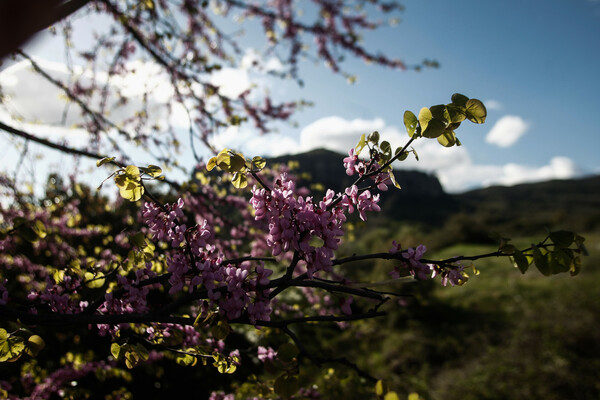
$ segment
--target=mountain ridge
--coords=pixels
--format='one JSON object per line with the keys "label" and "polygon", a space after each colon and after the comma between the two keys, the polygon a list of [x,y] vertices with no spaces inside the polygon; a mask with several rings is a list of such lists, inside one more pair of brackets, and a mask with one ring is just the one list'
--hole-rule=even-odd
{"label": "mountain ridge", "polygon": [[[440,226],[461,215],[478,224],[483,224],[513,231],[536,229],[543,227],[565,226],[574,230],[590,230],[600,226],[600,175],[573,179],[523,183],[512,186],[493,186],[452,194],[446,193],[435,175],[415,170],[395,170],[394,173],[403,190],[390,189],[382,195],[381,207],[383,215],[394,220],[414,222],[432,226]],[[353,183],[356,177],[346,175],[342,162],[344,155],[326,149],[317,149],[309,152],[270,158],[269,163],[287,163],[293,160],[299,162],[301,174],[299,184],[308,186],[317,182],[338,192]],[[322,195],[322,191],[315,190],[315,197]]]}

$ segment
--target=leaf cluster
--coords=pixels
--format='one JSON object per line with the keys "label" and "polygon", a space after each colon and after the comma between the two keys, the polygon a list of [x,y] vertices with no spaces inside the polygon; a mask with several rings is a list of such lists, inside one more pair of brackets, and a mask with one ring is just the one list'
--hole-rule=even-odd
{"label": "leaf cluster", "polygon": [[417,138],[421,137],[430,138],[437,138],[439,143],[446,147],[450,147],[461,144],[456,136],[455,131],[465,119],[477,124],[483,124],[487,116],[487,111],[483,103],[479,100],[475,99],[471,99],[464,95],[456,93],[451,96],[451,103],[443,105],[436,105],[428,108],[424,107],[420,110],[418,117],[410,111],[404,112],[404,124],[408,133],[411,138]]}
{"label": "leaf cluster", "polygon": [[250,159],[246,159],[243,154],[229,149],[224,149],[216,156],[211,158],[207,164],[207,170],[211,172],[215,167],[224,172],[232,174],[231,181],[234,187],[239,188],[245,188],[248,184],[247,174],[254,174],[262,170],[266,165],[266,161],[261,157],[257,156]]}
{"label": "leaf cluster", "polygon": [[581,269],[581,255],[587,255],[587,251],[584,244],[585,238],[573,232],[564,230],[550,232],[545,240],[538,244],[532,244],[531,247],[525,250],[518,250],[514,245],[510,244],[508,239],[501,239],[501,243],[499,249],[501,253],[509,255],[513,265],[517,268],[524,274],[532,264],[535,265],[539,272],[546,276],[569,272],[573,276],[577,275]]}

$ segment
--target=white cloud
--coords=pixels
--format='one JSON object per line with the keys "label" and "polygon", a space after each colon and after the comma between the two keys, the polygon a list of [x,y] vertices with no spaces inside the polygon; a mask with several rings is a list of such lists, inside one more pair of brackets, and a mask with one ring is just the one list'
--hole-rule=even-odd
{"label": "white cloud", "polygon": [[219,88],[219,94],[234,99],[238,97],[242,93],[250,88],[251,82],[247,71],[243,69],[231,68],[224,68],[211,74],[211,83]]}
{"label": "white cloud", "polygon": [[300,134],[300,143],[301,151],[306,151],[317,148],[324,148],[346,154],[350,148],[355,147],[362,134],[368,134],[374,131],[382,131],[385,127],[385,122],[380,118],[372,120],[355,119],[349,121],[337,116],[330,116],[318,120],[310,124],[303,128]]}
{"label": "white cloud", "polygon": [[503,106],[499,101],[493,99],[489,99],[489,100],[484,101],[485,107],[489,110],[500,110],[504,107]]}
{"label": "white cloud", "polygon": [[[449,192],[459,192],[478,187],[494,185],[506,185],[555,179],[568,179],[580,175],[581,171],[571,159],[559,156],[552,158],[547,166],[534,166],[511,163],[504,165],[496,165],[474,164],[465,146],[445,148],[433,140],[423,140],[415,143],[414,147],[419,157],[419,162],[411,155],[407,160],[395,163],[394,168],[416,169],[437,175],[444,189]],[[387,126],[382,119],[364,120],[360,119],[348,120],[338,117],[326,117],[307,125],[301,132],[299,152],[322,147],[345,154],[349,148],[354,147],[362,134],[378,130],[383,138],[396,147],[404,144],[407,138],[405,131],[392,126]]]}
{"label": "white cloud", "polygon": [[299,147],[298,141],[288,136],[273,134],[260,135],[254,130],[246,128],[241,128],[237,126],[232,126],[215,135],[210,140],[212,145],[217,149],[230,148],[241,152],[248,156],[270,156],[274,157],[282,155],[298,153]]}
{"label": "white cloud", "polygon": [[523,135],[524,135],[529,128],[529,124],[520,117],[518,116],[506,115],[498,120],[487,135],[486,138],[486,142],[502,147],[508,147],[512,145]]}
{"label": "white cloud", "polygon": [[[68,102],[66,94],[59,88],[34,71],[28,61],[21,61],[0,72],[0,82],[9,98],[4,103],[10,115],[20,116],[23,120],[51,126],[62,126],[67,127],[83,122],[80,106],[72,102]],[[129,118],[142,108],[143,93],[148,91],[147,104],[148,114],[152,120],[158,122],[164,119],[167,114],[166,103],[172,99],[173,90],[166,75],[160,73],[160,68],[155,64],[135,61],[126,65],[130,72],[123,76],[112,76],[110,82],[110,91],[106,104],[110,119],[118,123]],[[38,59],[34,61],[52,78],[62,82],[69,82],[70,71],[63,64]],[[79,66],[73,66],[73,73],[84,87],[92,85],[94,78],[96,85],[102,87],[107,81],[108,75],[98,70],[93,76],[92,72]],[[99,94],[91,98],[87,105],[93,109],[99,109],[100,99]],[[114,90],[119,90],[121,94],[129,100],[126,104],[118,103]]]}

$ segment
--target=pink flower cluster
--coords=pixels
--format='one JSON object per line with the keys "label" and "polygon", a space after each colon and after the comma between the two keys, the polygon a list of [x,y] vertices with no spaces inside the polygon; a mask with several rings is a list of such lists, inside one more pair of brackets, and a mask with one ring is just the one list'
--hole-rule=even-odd
{"label": "pink flower cluster", "polygon": [[[254,207],[256,220],[264,220],[268,223],[269,235],[266,241],[273,255],[277,256],[285,252],[292,250],[298,251],[305,262],[308,276],[312,278],[313,274],[319,271],[331,271],[331,260],[344,232],[342,228],[343,224],[346,220],[345,209],[350,213],[357,209],[362,220],[366,220],[366,211],[380,211],[379,203],[379,194],[374,196],[367,190],[360,191],[355,185],[346,189],[345,194],[336,194],[330,189],[319,204],[314,203],[312,197],[304,197],[297,194],[294,181],[288,178],[287,173],[282,173],[275,181],[272,190],[253,186],[250,204]],[[341,197],[341,201],[335,201]]]}
{"label": "pink flower cluster", "polygon": [[410,248],[403,251],[397,242],[393,240],[393,246],[390,250],[391,254],[400,253],[405,261],[401,267],[397,266],[389,274],[393,279],[397,279],[403,276],[403,272],[407,272],[416,279],[423,280],[432,279],[439,275],[441,276],[441,282],[444,287],[449,283],[453,286],[458,285],[464,282],[465,278],[463,274],[464,267],[460,265],[456,265],[448,266],[443,268],[434,264],[425,264],[420,261],[427,249],[425,245],[420,245],[415,248]]}
{"label": "pink flower cluster", "polygon": [[[311,197],[305,198],[301,196],[295,197],[295,183],[284,173],[275,181],[272,191],[254,186],[252,190],[253,196],[250,201],[255,211],[256,220],[264,219],[268,222],[269,234],[266,241],[274,256],[292,250],[298,251],[307,265],[307,272],[310,277],[317,271],[330,270],[331,260],[343,234],[342,224],[346,219],[342,207],[337,207],[330,211],[326,208],[333,202],[334,191],[328,191],[326,196],[319,205],[314,204]],[[316,238],[320,239],[320,243],[312,242]]]}
{"label": "pink flower cluster", "polygon": [[167,258],[170,288],[169,293],[173,294],[183,290],[187,284],[190,292],[202,285],[207,291],[207,295],[211,306],[218,306],[229,320],[240,318],[246,309],[250,322],[254,323],[258,320],[269,320],[272,310],[268,296],[269,290],[260,289],[269,283],[269,276],[273,273],[261,264],[253,269],[251,263],[242,263],[238,266],[222,262],[222,257],[216,256],[212,232],[206,220],[200,225],[187,229],[182,222],[184,201],[180,199],[174,204],[161,208],[151,203],[146,203],[143,213],[146,223],[155,239],[166,241],[172,245],[171,253]]}
{"label": "pink flower cluster", "polygon": [[268,360],[271,361],[275,359],[277,355],[277,351],[270,347],[258,346],[257,353],[257,358],[263,363]]}
{"label": "pink flower cluster", "polygon": [[[351,176],[357,173],[362,176],[372,171],[376,171],[381,167],[376,160],[371,160],[366,162],[358,158],[358,154],[355,153],[355,149],[351,148],[348,153],[349,155],[343,159],[344,166],[346,169],[346,175]],[[384,191],[388,190],[388,185],[392,184],[389,173],[381,172],[370,177],[372,179],[379,190]]]}

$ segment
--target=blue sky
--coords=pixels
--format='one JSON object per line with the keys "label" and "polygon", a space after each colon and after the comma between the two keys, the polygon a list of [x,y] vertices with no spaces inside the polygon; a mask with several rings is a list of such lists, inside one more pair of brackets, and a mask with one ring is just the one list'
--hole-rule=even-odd
{"label": "blue sky", "polygon": [[[507,184],[600,173],[600,132],[596,121],[600,112],[600,67],[600,1],[584,0],[520,0],[488,1],[406,0],[401,23],[366,35],[365,42],[369,47],[402,59],[408,64],[419,62],[426,58],[440,61],[441,68],[420,71],[394,71],[350,60],[342,66],[359,77],[357,82],[350,86],[343,77],[332,75],[325,66],[304,62],[300,68],[305,87],[301,88],[291,82],[274,82],[261,75],[244,69],[225,71],[217,79],[235,89],[256,80],[265,84],[274,96],[283,99],[302,98],[313,101],[315,106],[295,114],[296,127],[282,124],[276,137],[258,137],[251,129],[231,130],[215,137],[215,144],[238,148],[251,155],[275,155],[321,147],[343,151],[354,145],[360,134],[377,129],[395,145],[401,145],[407,139],[402,122],[404,110],[418,111],[420,107],[449,102],[452,93],[457,92],[483,100],[488,106],[488,121],[483,125],[464,124],[457,132],[463,146],[446,150],[432,141],[415,144],[422,160],[406,162],[396,168],[416,168],[437,174],[446,189],[455,192],[492,184]],[[57,45],[45,40],[39,40],[30,46],[30,51],[44,59],[56,61]],[[250,48],[261,42],[250,29],[243,43]],[[254,53],[248,49],[245,58],[252,58]],[[271,62],[276,70],[276,61],[265,59],[264,64]]]}

